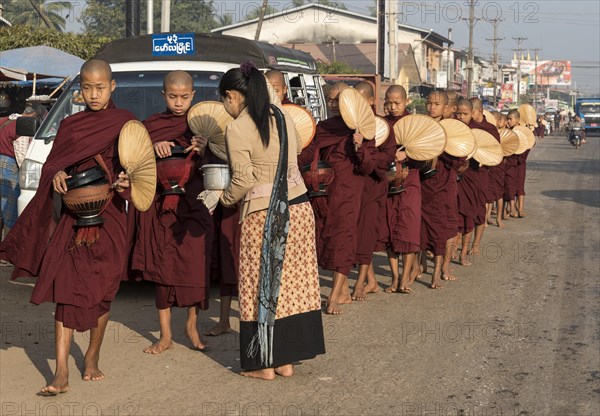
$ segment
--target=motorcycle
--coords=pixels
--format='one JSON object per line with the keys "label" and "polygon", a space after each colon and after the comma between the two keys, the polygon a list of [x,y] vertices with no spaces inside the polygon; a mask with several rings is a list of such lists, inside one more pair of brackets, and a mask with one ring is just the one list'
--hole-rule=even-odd
{"label": "motorcycle", "polygon": [[573,127],[570,129],[570,133],[569,140],[570,142],[576,149],[580,147],[582,143],[582,132],[580,127]]}

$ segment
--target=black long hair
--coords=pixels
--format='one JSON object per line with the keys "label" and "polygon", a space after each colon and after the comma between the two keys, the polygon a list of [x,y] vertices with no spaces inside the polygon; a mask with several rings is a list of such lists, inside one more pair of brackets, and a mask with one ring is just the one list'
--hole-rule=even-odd
{"label": "black long hair", "polygon": [[270,98],[266,83],[266,78],[257,68],[252,65],[242,64],[242,68],[233,68],[226,72],[222,78],[219,85],[219,92],[221,97],[225,97],[228,90],[235,90],[242,94],[245,98],[245,103],[251,118],[256,126],[262,141],[264,148],[268,147],[270,136]]}

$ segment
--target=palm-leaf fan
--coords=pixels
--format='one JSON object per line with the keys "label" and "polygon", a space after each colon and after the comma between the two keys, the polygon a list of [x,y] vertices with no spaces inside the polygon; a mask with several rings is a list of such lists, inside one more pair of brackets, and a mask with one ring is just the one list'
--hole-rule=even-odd
{"label": "palm-leaf fan", "polygon": [[376,116],[375,121],[376,126],[375,139],[375,144],[377,148],[386,141],[389,136],[390,132],[390,127],[388,122],[383,118],[379,116]]}
{"label": "palm-leaf fan", "polygon": [[345,123],[350,129],[356,130],[363,135],[365,140],[372,140],[375,136],[376,128],[375,115],[365,98],[356,90],[351,88],[348,88],[338,93],[340,113]]}
{"label": "palm-leaf fan", "polygon": [[507,128],[503,128],[500,132],[501,146],[502,147],[504,156],[509,156],[513,155],[519,146],[519,138],[516,133],[514,133],[511,129]]}
{"label": "palm-leaf fan", "polygon": [[522,104],[518,109],[521,124],[536,127],[538,126],[537,121],[537,115],[535,110],[532,105],[528,104]]}
{"label": "palm-leaf fan", "polygon": [[481,164],[487,166],[495,166],[501,163],[504,155],[500,143],[489,133],[480,129],[473,129],[472,131],[475,138],[476,148],[473,158]]}
{"label": "palm-leaf fan", "polygon": [[203,136],[208,139],[208,145],[211,151],[219,158],[223,160],[228,161],[225,138],[225,131],[226,127],[233,119],[226,111],[222,103],[214,101],[205,101],[196,104],[189,110],[187,118],[190,128],[194,134]]}
{"label": "palm-leaf fan", "polygon": [[[519,140],[519,145],[517,149],[514,153],[515,154],[519,155],[523,153],[527,150],[529,145],[529,141],[527,136],[525,132],[525,130],[529,130],[525,127],[521,126],[515,126],[512,130],[517,136]],[[517,127],[521,127],[522,128],[517,128]]]}
{"label": "palm-leaf fan", "polygon": [[483,114],[486,121],[496,127],[497,127],[497,124],[496,119],[493,114],[489,111],[487,110],[483,110]]}
{"label": "palm-leaf fan", "polygon": [[155,195],[157,178],[155,156],[153,145],[148,132],[143,124],[136,120],[129,120],[122,128],[119,135],[118,149],[120,164],[125,170],[129,177],[131,193],[131,197],[134,207],[140,211],[144,211],[148,210],[152,203]]}
{"label": "palm-leaf fan", "polygon": [[475,139],[471,130],[466,124],[455,119],[442,119],[439,123],[444,129],[446,136],[446,142],[444,151],[449,154],[456,157],[467,157],[475,148]]}
{"label": "palm-leaf fan", "polygon": [[305,149],[314,137],[316,130],[316,124],[310,112],[303,107],[295,104],[284,104],[282,107],[290,116],[294,122],[295,128],[299,134],[302,142],[302,148]]}
{"label": "palm-leaf fan", "polygon": [[404,147],[407,156],[414,160],[421,161],[425,161],[430,160],[440,155],[444,150],[446,142],[446,135],[444,130],[440,124],[428,116],[422,115],[410,115],[404,117],[394,124],[393,128],[397,144]]}
{"label": "palm-leaf fan", "polygon": [[513,130],[522,131],[525,136],[527,140],[527,148],[526,150],[533,148],[536,142],[535,136],[534,135],[532,131],[528,128],[524,126],[515,126]]}

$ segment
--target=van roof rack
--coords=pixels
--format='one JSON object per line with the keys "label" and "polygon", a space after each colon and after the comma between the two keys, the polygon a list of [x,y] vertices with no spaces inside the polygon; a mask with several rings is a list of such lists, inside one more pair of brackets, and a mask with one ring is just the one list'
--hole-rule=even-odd
{"label": "van roof rack", "polygon": [[167,37],[168,33],[163,34],[144,35],[116,40],[107,44],[98,51],[94,58],[103,59],[110,63],[140,62],[153,61],[199,61],[224,62],[240,64],[251,59],[258,68],[291,71],[303,70],[310,73],[317,73],[316,63],[312,56],[302,51],[253,40],[232,36],[209,33],[193,33],[195,50],[194,54],[153,56],[153,36],[160,35]]}

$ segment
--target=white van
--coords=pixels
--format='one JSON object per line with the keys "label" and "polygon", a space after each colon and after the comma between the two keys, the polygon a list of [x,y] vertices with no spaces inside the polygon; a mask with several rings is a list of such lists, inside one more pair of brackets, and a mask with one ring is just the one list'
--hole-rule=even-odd
{"label": "white van", "polygon": [[[296,50],[241,38],[223,35],[194,33],[172,34],[161,33],[117,40],[106,45],[95,56],[110,62],[117,88],[111,97],[117,108],[130,109],[141,121],[151,115],[165,110],[165,104],[161,94],[163,77],[172,70],[185,70],[192,75],[196,92],[194,102],[209,100],[219,101],[218,85],[223,74],[230,69],[237,67],[243,62],[252,60],[260,70],[277,69],[284,73],[290,101],[306,107],[318,121],[327,118],[321,78],[317,71],[315,61],[309,54]],[[37,131],[20,170],[20,180],[21,194],[18,200],[19,215],[33,197],[38,188],[42,166],[48,155],[60,123],[64,118],[85,108],[79,97],[79,79],[77,76],[68,86]]]}

